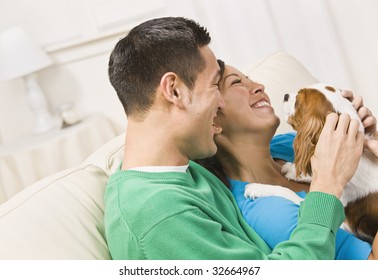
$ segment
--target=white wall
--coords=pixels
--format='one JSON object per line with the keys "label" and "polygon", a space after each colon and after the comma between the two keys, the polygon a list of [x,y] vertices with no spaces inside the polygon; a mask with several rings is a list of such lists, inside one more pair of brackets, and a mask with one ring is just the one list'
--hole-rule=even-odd
{"label": "white wall", "polygon": [[[378,76],[378,33],[375,29],[378,25],[378,1],[372,0],[239,0],[166,0],[166,9],[163,13],[174,16],[186,16],[197,20],[208,28],[213,38],[211,45],[217,56],[229,63],[242,69],[261,58],[277,50],[285,50],[296,57],[320,80],[344,88],[348,88],[364,96],[366,104],[378,115],[378,103],[375,96],[375,82]],[[38,77],[47,96],[52,111],[63,101],[73,101],[81,114],[85,115],[95,111],[104,112],[108,117],[121,124],[126,120],[119,102],[107,78],[107,67],[108,57],[113,46],[128,28],[120,25],[123,31],[80,44],[64,47],[48,46],[47,50],[56,64],[38,73]],[[0,143],[9,141],[31,130],[33,117],[24,99],[23,85],[21,80],[0,83]]]}

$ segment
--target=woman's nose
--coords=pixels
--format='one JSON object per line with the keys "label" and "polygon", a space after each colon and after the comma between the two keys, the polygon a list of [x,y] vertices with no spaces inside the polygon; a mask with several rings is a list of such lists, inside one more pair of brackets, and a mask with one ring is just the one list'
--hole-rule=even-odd
{"label": "woman's nose", "polygon": [[263,93],[265,89],[265,88],[262,84],[254,83],[253,83],[250,88],[250,92],[254,94],[261,93]]}

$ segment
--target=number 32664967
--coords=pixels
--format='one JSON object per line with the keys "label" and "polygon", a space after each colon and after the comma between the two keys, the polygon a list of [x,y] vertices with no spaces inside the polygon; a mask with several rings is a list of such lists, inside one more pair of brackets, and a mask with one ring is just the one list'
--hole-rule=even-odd
{"label": "number 32664967", "polygon": [[228,275],[258,275],[260,268],[260,267],[255,266],[257,267],[213,267],[212,275],[223,275],[227,276]]}

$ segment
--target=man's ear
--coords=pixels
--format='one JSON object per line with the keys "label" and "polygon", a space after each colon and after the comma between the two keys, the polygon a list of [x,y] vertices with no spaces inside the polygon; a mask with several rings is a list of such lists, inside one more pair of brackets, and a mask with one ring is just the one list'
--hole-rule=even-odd
{"label": "man's ear", "polygon": [[171,72],[166,72],[161,79],[160,83],[160,87],[162,92],[162,94],[167,101],[179,107],[179,108],[183,108],[184,106],[184,99],[182,89],[179,87],[183,84],[179,77],[175,73]]}

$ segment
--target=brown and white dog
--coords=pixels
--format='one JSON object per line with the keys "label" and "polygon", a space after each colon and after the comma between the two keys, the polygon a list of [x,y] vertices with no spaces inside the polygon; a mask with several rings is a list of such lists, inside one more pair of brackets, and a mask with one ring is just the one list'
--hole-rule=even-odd
{"label": "brown and white dog", "polygon": [[[339,89],[323,84],[317,84],[304,88],[295,93],[285,94],[283,106],[285,116],[288,123],[298,132],[294,141],[295,163],[287,163],[283,166],[282,171],[286,178],[297,181],[310,182],[312,173],[310,160],[315,150],[316,145],[325,122],[326,117],[329,112],[344,113],[348,113],[352,119],[357,119],[360,123],[360,131],[365,131],[362,123],[356,111],[349,100],[343,97]],[[378,230],[378,158],[365,149],[356,172],[346,186],[340,199],[345,208],[346,218],[346,225],[343,226],[362,239],[372,242]],[[274,186],[255,184],[251,184],[246,187],[245,195],[254,198],[258,197],[276,195],[285,197],[297,203],[301,201],[293,192],[286,188]]]}

